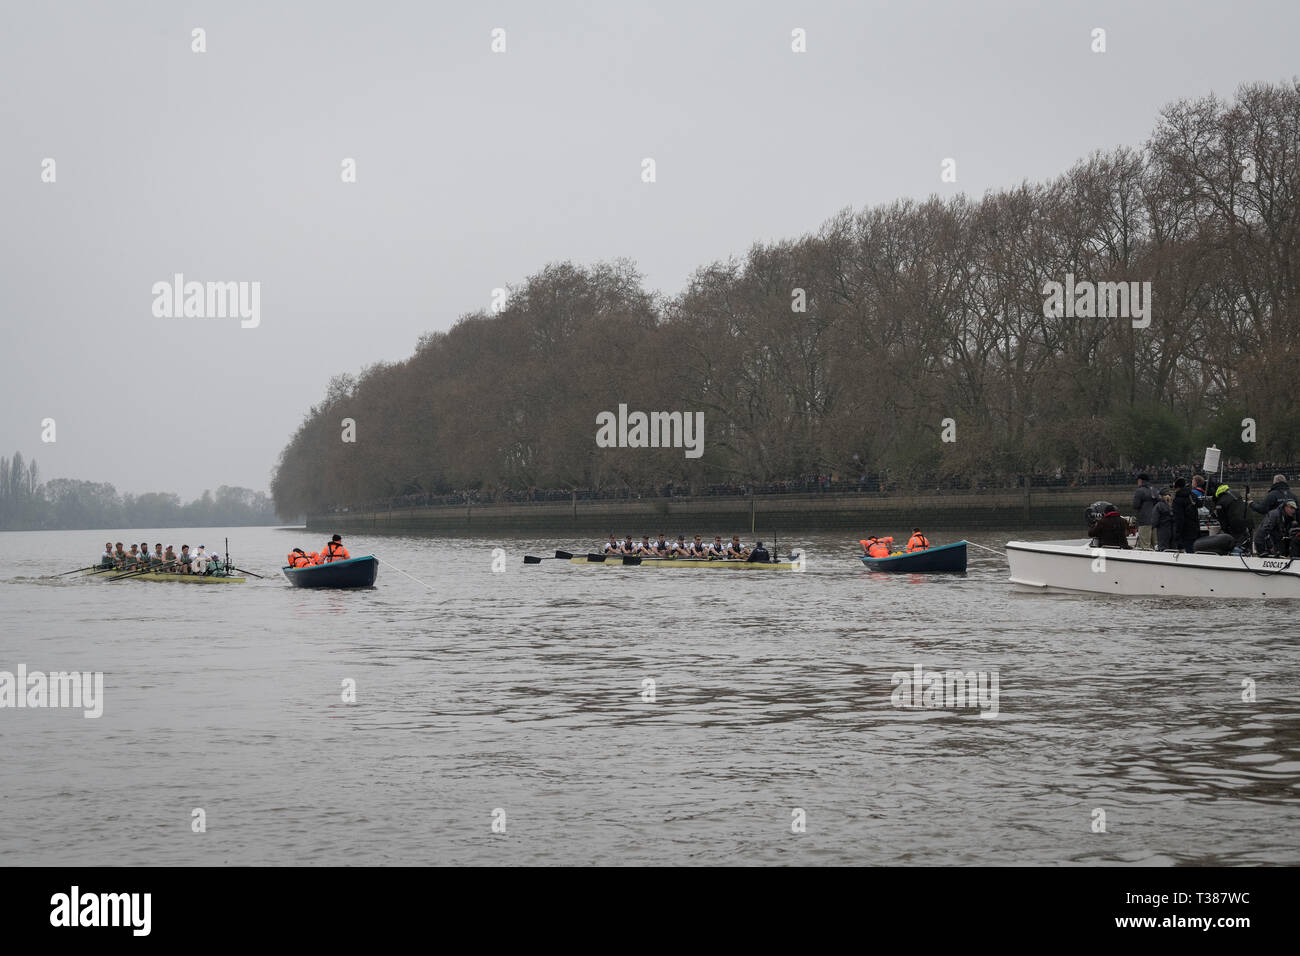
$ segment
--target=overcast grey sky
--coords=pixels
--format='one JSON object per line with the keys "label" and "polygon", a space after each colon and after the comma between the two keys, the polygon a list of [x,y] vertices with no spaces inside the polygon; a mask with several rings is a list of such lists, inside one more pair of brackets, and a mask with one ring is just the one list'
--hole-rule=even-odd
{"label": "overcast grey sky", "polygon": [[[518,282],[553,261],[632,257],[655,289],[674,294],[698,265],[744,253],[752,243],[811,232],[839,209],[958,191],[971,194],[1055,176],[1092,151],[1145,140],[1162,105],[1181,97],[1230,96],[1241,82],[1287,80],[1296,74],[1300,3],[1287,2],[1073,3],[594,2],[590,3],[82,3],[0,5],[0,326],[3,330],[0,454],[35,455],[45,476],[111,481],[122,491],[174,490],[186,498],[223,483],[266,489],[278,452],[334,374],[409,356],[419,336],[489,304],[492,288]],[[261,282],[261,326],[244,330],[237,319],[155,318],[151,287],[180,271],[188,280]],[[957,159],[957,184],[939,182],[944,157]],[[343,158],[356,158],[358,182],[340,182]],[[57,442],[41,443],[41,420],[55,418]],[[642,158],[656,160],[657,182],[641,182]],[[1106,29],[1106,53],[1091,52],[1093,27]],[[193,28],[206,30],[206,53],[191,52]],[[807,53],[791,52],[793,29],[805,29]],[[490,51],[495,27],[506,30],[506,53]],[[43,159],[56,160],[56,182],[41,182]]]}

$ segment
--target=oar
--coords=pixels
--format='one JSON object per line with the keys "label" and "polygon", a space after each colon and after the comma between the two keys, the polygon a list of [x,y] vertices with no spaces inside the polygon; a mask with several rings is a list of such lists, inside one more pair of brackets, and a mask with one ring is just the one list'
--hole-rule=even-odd
{"label": "oar", "polygon": [[591,563],[602,563],[606,561],[607,555],[602,554],[588,553],[586,556],[586,560]]}
{"label": "oar", "polygon": [[99,565],[92,565],[84,568],[76,569],[51,576],[51,577],[64,576],[70,574],[88,571],[99,567]]}
{"label": "oar", "polygon": [[160,565],[156,567],[151,566],[140,569],[137,569],[109,578],[109,580],[115,581],[150,573],[156,570],[160,572],[168,568],[176,566],[180,562],[171,562],[173,563]]}
{"label": "oar", "polygon": [[230,566],[232,570],[234,570],[246,575],[261,579],[264,579],[264,576],[251,572],[246,571],[241,568]]}
{"label": "oar", "polygon": [[643,559],[639,556],[624,555],[622,559],[623,566],[633,566],[640,565]]}
{"label": "oar", "polygon": [[535,564],[545,560],[557,559],[558,560],[570,560],[575,556],[570,553],[565,551],[557,550],[554,555],[554,558],[545,558],[529,555],[524,555],[524,564]]}

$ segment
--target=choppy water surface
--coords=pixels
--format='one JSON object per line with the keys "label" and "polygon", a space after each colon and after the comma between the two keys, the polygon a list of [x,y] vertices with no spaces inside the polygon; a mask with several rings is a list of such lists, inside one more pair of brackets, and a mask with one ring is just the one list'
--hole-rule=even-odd
{"label": "choppy water surface", "polygon": [[[348,536],[350,552],[383,558],[377,589],[361,592],[295,591],[279,575],[280,556],[296,544],[318,548],[324,537],[285,530],[240,528],[231,535],[234,563],[268,579],[224,587],[38,578],[94,561],[105,538],[198,543],[200,531],[0,534],[6,560],[0,591],[0,669],[104,671],[104,716],[90,720],[71,710],[0,709],[0,858],[9,864],[743,863],[890,864],[1300,863],[1300,695],[1295,604],[1019,595],[1010,591],[1001,559],[975,549],[966,578],[871,575],[855,560],[853,535],[805,537],[809,568],[804,574],[522,564],[522,554],[587,549],[589,540],[462,540]],[[999,715],[892,707],[892,674],[918,666],[999,674]],[[491,571],[494,546],[506,549],[506,572]],[[207,833],[191,832],[193,809],[205,810]],[[344,680],[356,681],[357,703],[342,702]],[[796,809],[804,811],[807,832],[791,832]],[[1245,679],[1254,680],[1255,702],[1242,701]],[[505,833],[493,833],[494,811],[504,811]],[[1004,540],[976,534],[969,539],[1000,548]]]}

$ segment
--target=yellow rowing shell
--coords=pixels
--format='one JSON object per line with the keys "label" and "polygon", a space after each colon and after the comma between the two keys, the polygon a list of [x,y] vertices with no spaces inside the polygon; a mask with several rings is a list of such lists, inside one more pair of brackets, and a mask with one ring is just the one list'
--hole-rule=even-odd
{"label": "yellow rowing shell", "polygon": [[[143,573],[131,574],[126,580],[142,580],[179,583],[208,584],[245,583],[246,577],[226,577],[211,575],[182,574],[161,572],[147,572]],[[95,575],[106,580],[114,580],[117,575],[130,573],[128,572],[102,572]],[[90,575],[95,572],[87,571],[83,575]]]}
{"label": "yellow rowing shell", "polygon": [[576,556],[570,559],[571,563],[583,565],[628,567],[697,568],[747,570],[794,570],[795,565],[790,562],[749,562],[741,560],[710,559],[658,558],[642,558],[639,564],[623,564],[622,555],[605,556],[605,561],[590,561],[587,556]]}

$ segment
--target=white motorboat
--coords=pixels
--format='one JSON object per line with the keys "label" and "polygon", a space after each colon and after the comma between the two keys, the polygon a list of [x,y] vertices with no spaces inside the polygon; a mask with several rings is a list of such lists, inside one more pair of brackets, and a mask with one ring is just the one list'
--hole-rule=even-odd
{"label": "white motorboat", "polygon": [[1089,592],[1130,595],[1160,595],[1225,598],[1300,598],[1300,559],[1167,551],[1161,552],[1092,547],[1087,540],[1015,542],[1006,544],[1011,583],[1021,590]]}

